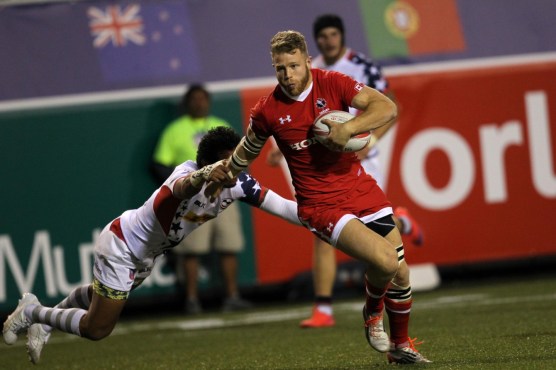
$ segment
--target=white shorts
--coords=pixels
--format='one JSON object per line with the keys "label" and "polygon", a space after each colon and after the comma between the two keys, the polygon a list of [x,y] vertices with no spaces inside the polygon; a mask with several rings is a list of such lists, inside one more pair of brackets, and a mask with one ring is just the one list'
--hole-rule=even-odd
{"label": "white shorts", "polygon": [[131,253],[126,244],[115,234],[110,229],[112,222],[103,229],[98,238],[94,247],[94,269],[93,273],[95,280],[93,284],[95,291],[99,294],[106,297],[114,299],[126,299],[130,291],[139,285],[143,280],[149,276],[154,265],[154,259],[148,259],[141,261],[137,260]]}
{"label": "white shorts", "polygon": [[238,253],[242,251],[244,247],[244,239],[241,222],[239,206],[235,201],[215,218],[205,223],[186,236],[182,242],[171,250],[177,254],[206,254],[210,252],[211,248],[219,252],[228,253]]}

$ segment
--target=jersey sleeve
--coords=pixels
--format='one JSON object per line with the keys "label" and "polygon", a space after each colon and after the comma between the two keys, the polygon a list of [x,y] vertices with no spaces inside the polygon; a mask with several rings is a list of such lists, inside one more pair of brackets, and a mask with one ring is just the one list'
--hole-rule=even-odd
{"label": "jersey sleeve", "polygon": [[233,189],[234,198],[246,203],[250,205],[259,208],[264,199],[265,195],[268,190],[267,188],[261,186],[257,180],[248,174],[244,172],[240,172],[238,175],[238,179],[236,185]]}
{"label": "jersey sleeve", "polygon": [[388,87],[387,81],[383,75],[380,65],[375,63],[371,60],[367,58],[361,53],[354,53],[350,58],[351,62],[358,67],[359,72],[354,78],[359,81],[364,83],[368,86],[377,90],[383,93],[385,93]]}
{"label": "jersey sleeve", "polygon": [[381,67],[369,61],[365,62],[365,71],[364,69],[365,77],[365,81],[368,86],[373,88],[383,93],[386,93],[388,89],[388,83],[382,73]]}
{"label": "jersey sleeve", "polygon": [[293,201],[285,199],[264,186],[261,186],[257,180],[248,174],[241,172],[238,176],[238,184],[240,184],[238,188],[239,194],[238,200],[242,201],[250,205],[261,209],[268,213],[283,219],[295,225],[302,225],[297,216],[297,203]]}
{"label": "jersey sleeve", "polygon": [[177,166],[176,167],[170,176],[165,180],[164,185],[168,186],[171,190],[172,188],[172,194],[173,192],[174,186],[177,180],[178,180],[189,175],[189,174],[195,170],[195,168],[191,166],[193,162],[189,161],[187,162]]}
{"label": "jersey sleeve", "polygon": [[264,112],[264,107],[268,97],[265,96],[261,98],[255,106],[251,109],[250,116],[250,120],[249,124],[253,132],[261,139],[265,140],[272,135],[271,128],[269,123],[265,117]]}
{"label": "jersey sleeve", "polygon": [[330,74],[329,78],[335,80],[335,83],[330,84],[331,88],[335,90],[337,94],[339,93],[345,105],[350,106],[353,99],[363,88],[364,84],[348,76],[341,73],[335,72],[329,72]]}

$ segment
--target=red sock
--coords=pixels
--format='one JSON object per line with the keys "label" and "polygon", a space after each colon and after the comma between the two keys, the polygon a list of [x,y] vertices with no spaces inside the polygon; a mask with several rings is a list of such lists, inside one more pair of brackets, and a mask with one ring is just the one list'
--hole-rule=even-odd
{"label": "red sock", "polygon": [[389,298],[385,298],[385,305],[389,320],[390,334],[390,340],[398,346],[402,344],[406,344],[408,341],[408,329],[412,299],[401,302],[397,302]]}
{"label": "red sock", "polygon": [[388,286],[382,288],[378,288],[371,285],[365,277],[366,297],[366,311],[368,315],[370,315],[378,313],[382,313],[384,306],[384,299]]}

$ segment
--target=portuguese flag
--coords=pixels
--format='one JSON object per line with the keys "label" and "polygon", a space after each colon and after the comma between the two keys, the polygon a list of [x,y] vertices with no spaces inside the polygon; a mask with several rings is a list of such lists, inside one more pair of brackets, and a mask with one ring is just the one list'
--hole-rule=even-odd
{"label": "portuguese flag", "polygon": [[461,27],[457,6],[455,0],[359,0],[364,25],[370,50],[374,58],[384,58],[454,52],[460,52],[465,50],[465,42]]}

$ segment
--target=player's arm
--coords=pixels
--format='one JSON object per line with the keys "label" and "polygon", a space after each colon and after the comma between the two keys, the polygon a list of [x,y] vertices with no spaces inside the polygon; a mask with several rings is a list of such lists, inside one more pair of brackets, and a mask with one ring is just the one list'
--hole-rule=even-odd
{"label": "player's arm", "polygon": [[247,129],[246,135],[242,138],[240,142],[229,159],[229,169],[234,177],[242,171],[246,170],[250,163],[257,158],[265,143],[267,138],[256,135],[250,125]]}
{"label": "player's arm", "polygon": [[297,215],[297,203],[293,201],[286,199],[269,189],[268,189],[263,200],[260,205],[259,208],[263,210],[268,213],[281,218],[293,224],[302,225]]}
{"label": "player's arm", "polygon": [[180,199],[189,199],[200,191],[205,183],[211,181],[226,184],[233,180],[233,178],[229,172],[226,165],[226,160],[222,160],[206,166],[205,166],[200,169],[180,178],[174,183],[173,190],[174,196]]}
{"label": "player's arm", "polygon": [[378,91],[367,86],[363,86],[361,90],[352,98],[351,106],[359,110],[360,114],[343,124],[336,124],[327,119],[322,121],[330,126],[329,140],[341,149],[353,135],[371,131],[389,124],[395,120],[397,116],[397,108],[394,102]]}
{"label": "player's arm", "polygon": [[[374,130],[372,134],[375,139],[375,143],[382,138],[391,127],[393,127],[396,122],[396,120],[395,119],[384,125]],[[385,94],[392,102],[396,103],[396,100],[394,95],[392,91],[388,91],[384,92],[381,93]]]}
{"label": "player's arm", "polygon": [[397,108],[394,102],[385,95],[374,89],[364,86],[359,93],[356,94],[352,100],[351,106],[359,110],[360,114],[353,119],[342,125],[353,135],[371,131],[393,122],[397,116]]}
{"label": "player's arm", "polygon": [[237,199],[252,206],[259,208],[268,213],[281,218],[293,224],[302,225],[299,220],[297,214],[297,203],[282,197],[273,191],[263,186],[260,186],[255,179],[251,178],[252,182],[251,189],[255,186],[260,187],[260,191],[246,191],[246,194],[242,197]]}
{"label": "player's arm", "polygon": [[[361,160],[367,156],[370,151],[383,136],[393,127],[397,120],[392,120],[391,122],[380,127],[372,131],[371,139],[366,147],[360,151],[356,152],[357,157]],[[387,92],[386,95],[395,103],[394,95]]]}

